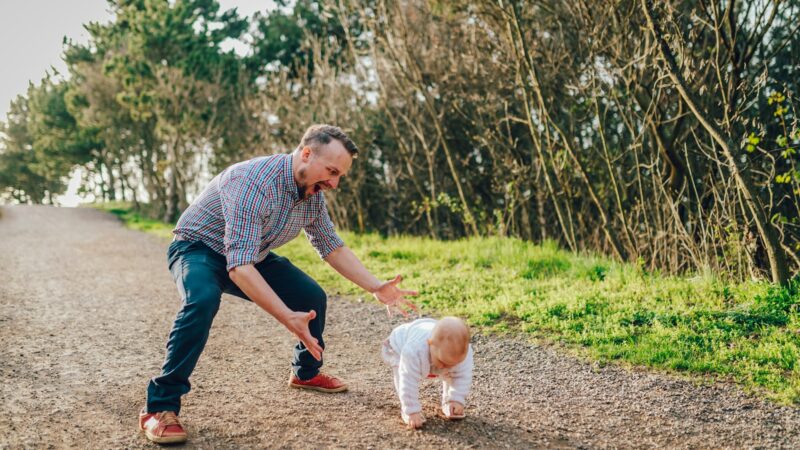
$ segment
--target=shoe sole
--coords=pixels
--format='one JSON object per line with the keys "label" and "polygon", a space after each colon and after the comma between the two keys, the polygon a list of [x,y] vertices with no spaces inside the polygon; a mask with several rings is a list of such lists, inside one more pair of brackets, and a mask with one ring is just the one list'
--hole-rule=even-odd
{"label": "shoe sole", "polygon": [[336,388],[325,388],[316,386],[298,385],[290,382],[288,383],[289,387],[299,389],[313,390],[326,393],[334,393],[343,392],[348,390],[348,386],[343,386]]}
{"label": "shoe sole", "polygon": [[182,443],[188,441],[188,436],[173,436],[161,437],[151,434],[147,429],[142,430],[147,438],[151,441],[158,444],[167,444]]}

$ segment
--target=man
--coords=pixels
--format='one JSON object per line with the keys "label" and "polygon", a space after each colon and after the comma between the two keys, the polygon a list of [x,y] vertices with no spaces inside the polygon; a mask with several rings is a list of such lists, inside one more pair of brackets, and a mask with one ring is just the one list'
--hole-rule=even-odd
{"label": "man", "polygon": [[314,125],[308,129],[294,153],[256,158],[233,165],[218,175],[182,215],[173,231],[175,237],[168,250],[168,263],[182,300],[182,307],[175,320],[167,342],[167,353],[160,375],[151,379],[147,391],[147,403],[139,417],[139,426],[150,440],[159,443],[186,442],[187,435],[178,418],[181,396],[190,391],[189,378],[204,347],[223,291],[252,301],[274,317],[298,338],[289,381],[291,387],[338,393],[348,388],[343,381],[321,372],[327,295],[314,280],[283,257],[275,255],[272,250],[292,240],[303,229],[312,245],[324,260],[343,276],[371,293],[391,311],[395,308],[405,315],[417,306],[404,297],[418,293],[399,289],[400,275],[384,283],[372,275],[337,235],[328,213],[323,191],[336,188],[356,157],[359,150],[340,128],[328,125]]}

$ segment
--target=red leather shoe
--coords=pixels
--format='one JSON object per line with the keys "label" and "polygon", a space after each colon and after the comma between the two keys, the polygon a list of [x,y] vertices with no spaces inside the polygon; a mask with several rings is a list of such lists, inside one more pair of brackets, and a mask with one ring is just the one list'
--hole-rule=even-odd
{"label": "red leather shoe", "polygon": [[291,373],[289,379],[289,386],[293,388],[308,389],[329,393],[342,392],[348,389],[347,384],[335,377],[321,373],[308,380],[301,380]]}
{"label": "red leather shoe", "polygon": [[187,441],[188,437],[176,414],[171,411],[167,411],[152,413],[148,413],[143,409],[139,415],[139,427],[145,434],[147,438],[153,442],[161,444],[174,443],[182,443]]}

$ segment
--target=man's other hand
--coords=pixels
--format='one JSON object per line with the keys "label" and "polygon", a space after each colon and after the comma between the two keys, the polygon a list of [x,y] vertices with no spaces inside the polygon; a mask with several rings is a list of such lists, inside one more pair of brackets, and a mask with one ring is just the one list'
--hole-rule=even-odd
{"label": "man's other hand", "polygon": [[378,287],[373,294],[377,300],[386,305],[387,310],[387,314],[391,317],[393,309],[398,310],[404,317],[408,318],[408,312],[414,310],[419,316],[419,308],[412,302],[404,297],[407,296],[417,296],[419,292],[415,291],[399,289],[398,285],[402,280],[402,276],[398,275],[393,279],[385,282]]}
{"label": "man's other hand", "polygon": [[319,344],[317,339],[310,334],[309,327],[309,322],[315,319],[316,315],[316,311],[312,310],[308,312],[291,312],[286,319],[284,325],[301,341],[316,360],[321,361],[323,349]]}

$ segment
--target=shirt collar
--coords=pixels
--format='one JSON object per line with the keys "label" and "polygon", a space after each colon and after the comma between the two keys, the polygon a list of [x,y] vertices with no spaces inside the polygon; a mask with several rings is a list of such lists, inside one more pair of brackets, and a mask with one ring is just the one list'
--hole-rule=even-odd
{"label": "shirt collar", "polygon": [[285,188],[286,192],[290,195],[291,199],[295,202],[299,200],[299,196],[297,186],[293,176],[293,153],[289,153],[289,154],[285,156],[283,168],[284,168],[284,176]]}

